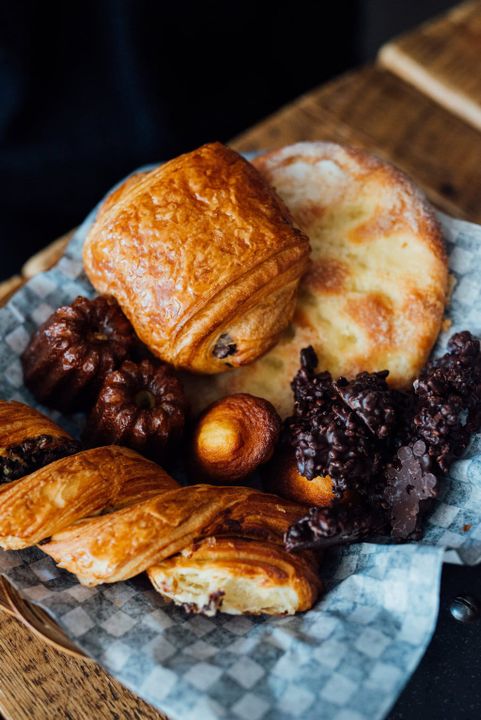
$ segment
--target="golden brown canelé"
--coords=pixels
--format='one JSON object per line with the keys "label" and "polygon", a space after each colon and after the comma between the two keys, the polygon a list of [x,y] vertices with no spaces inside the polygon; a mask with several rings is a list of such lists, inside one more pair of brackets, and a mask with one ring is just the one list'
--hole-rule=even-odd
{"label": "golden brown canel\u00e9", "polygon": [[114,295],[140,338],[155,355],[175,366],[202,373],[217,373],[252,362],[273,346],[293,315],[299,279],[307,267],[309,244],[307,236],[294,226],[290,213],[270,185],[252,165],[235,152],[219,143],[212,143],[174,159],[150,172],[129,178],[102,206],[84,245],[84,267],[93,285],[100,292]]}
{"label": "golden brown canel\u00e9", "polygon": [[70,412],[87,408],[93,401],[107,373],[118,367],[128,356],[138,342],[132,327],[113,297],[99,297],[93,300],[79,296],[72,304],[58,308],[32,337],[21,358],[25,384],[39,402],[65,412]]}
{"label": "golden brown canel\u00e9", "polygon": [[194,472],[199,479],[222,484],[239,482],[249,476],[257,467],[270,459],[279,436],[281,424],[280,418],[271,403],[263,399],[247,394],[235,394],[224,398],[208,407],[200,418],[194,434],[192,450],[192,461]]}
{"label": "golden brown canel\u00e9", "polygon": [[121,444],[153,459],[160,460],[164,459],[168,450],[180,437],[183,431],[186,413],[188,407],[181,382],[172,367],[157,360],[145,359],[140,362],[125,361],[119,369],[108,374],[100,390],[96,403],[89,416],[83,438],[84,442],[89,446],[112,444]]}

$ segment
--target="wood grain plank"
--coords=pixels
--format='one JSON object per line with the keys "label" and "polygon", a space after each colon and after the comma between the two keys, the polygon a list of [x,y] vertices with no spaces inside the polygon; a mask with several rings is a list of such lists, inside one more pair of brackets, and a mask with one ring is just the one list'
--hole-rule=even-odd
{"label": "wood grain plank", "polygon": [[349,73],[305,95],[236,138],[232,144],[237,150],[246,151],[273,148],[301,140],[314,140],[319,139],[350,143],[367,149],[397,165],[412,177],[424,190],[433,203],[448,213],[477,222],[481,222],[481,204],[479,200],[481,189],[481,132],[468,125],[411,86],[383,68],[373,66]]}
{"label": "wood grain plank", "polygon": [[460,117],[481,131],[481,0],[472,0],[455,8],[438,19],[425,24],[385,45],[379,53],[379,62],[392,72],[413,85],[447,109]]}
{"label": "wood grain plank", "polygon": [[96,664],[75,659],[53,649],[34,636],[15,619],[0,611],[0,711],[6,720],[51,720],[58,717],[67,720],[153,720],[167,720],[160,714],[149,705],[124,688]]}

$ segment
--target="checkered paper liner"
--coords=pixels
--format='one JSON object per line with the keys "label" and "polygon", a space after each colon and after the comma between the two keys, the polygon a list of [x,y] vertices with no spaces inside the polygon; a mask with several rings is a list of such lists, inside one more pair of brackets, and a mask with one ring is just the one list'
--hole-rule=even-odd
{"label": "checkered paper liner", "polygon": [[[162,600],[144,576],[122,583],[85,588],[36,548],[18,552],[0,551],[0,570],[28,599],[44,607],[77,644],[129,688],[166,713],[173,720],[362,720],[376,720],[385,716],[419,662],[431,638],[437,617],[440,574],[445,548],[455,549],[461,562],[472,564],[481,562],[481,437],[476,435],[463,458],[454,465],[428,522],[422,542],[408,545],[362,544],[331,551],[322,571],[327,593],[309,613],[283,618],[218,616],[214,618],[191,616]],[[71,301],[79,294],[93,296],[93,291],[82,271],[81,247],[95,213],[90,215],[76,233],[63,258],[54,269],[33,278],[0,312],[0,396],[37,405],[23,385],[19,358],[32,332],[60,305]],[[456,281],[449,310],[451,330],[441,336],[435,352],[442,353],[450,333],[464,328],[481,335],[481,227],[440,216]],[[65,418],[51,411],[50,416],[73,433],[79,432],[81,417]]]}

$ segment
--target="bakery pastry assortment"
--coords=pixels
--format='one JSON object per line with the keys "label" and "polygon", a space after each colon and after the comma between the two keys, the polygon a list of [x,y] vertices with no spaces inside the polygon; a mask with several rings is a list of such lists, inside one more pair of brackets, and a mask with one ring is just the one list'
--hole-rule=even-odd
{"label": "bakery pastry assortment", "polygon": [[390,369],[389,382],[396,387],[408,387],[424,365],[441,328],[447,294],[447,262],[440,230],[433,211],[426,200],[407,177],[397,169],[361,150],[324,142],[306,142],[292,145],[255,158],[253,162],[262,175],[273,185],[290,210],[295,221],[308,235],[312,248],[309,269],[302,279],[294,318],[274,348],[262,358],[244,368],[212,379],[186,378],[186,389],[193,399],[195,412],[228,393],[247,392],[267,398],[284,418],[292,412],[292,400],[289,383],[298,369],[300,350],[311,345],[319,357],[320,368],[331,372],[333,377],[352,376],[363,371],[375,372]]}
{"label": "bakery pastry assortment", "polygon": [[[219,143],[211,143],[149,171],[131,176],[103,201],[84,245],[84,267],[99,297],[92,301],[81,297],[54,313],[33,337],[22,358],[25,382],[38,401],[66,412],[87,411],[83,449],[45,417],[19,403],[0,403],[5,418],[0,453],[0,547],[15,549],[35,545],[88,586],[127,580],[145,571],[158,592],[189,612],[290,614],[311,608],[321,592],[322,552],[331,545],[379,537],[412,540],[422,533],[422,520],[438,492],[438,478],[465,449],[472,433],[481,427],[481,351],[479,341],[467,332],[454,334],[442,359],[425,364],[442,325],[448,286],[447,261],[438,223],[426,200],[402,172],[360,150],[322,142],[288,146],[248,161]],[[189,483],[182,487],[154,461],[184,461]],[[263,490],[253,487],[260,477]]]}
{"label": "bakery pastry assortment", "polygon": [[115,296],[140,338],[156,356],[175,366],[201,373],[217,373],[252,362],[273,346],[293,315],[299,281],[307,266],[309,243],[307,236],[294,224],[287,208],[264,177],[239,154],[219,143],[212,143],[174,159],[128,182],[101,208],[84,245],[84,267],[96,291]]}
{"label": "bakery pastry assortment", "polygon": [[224,484],[241,482],[272,457],[280,432],[281,420],[271,403],[263,399],[247,394],[235,394],[221,399],[207,408],[200,418],[196,427],[192,444],[192,464],[195,475],[209,482]]}
{"label": "bakery pastry assortment", "polygon": [[[249,612],[287,614],[307,609],[316,601],[321,585],[316,570],[317,559],[309,551],[292,558],[283,547],[283,536],[302,511],[300,506],[251,488],[198,485],[182,487],[159,466],[127,448],[113,445],[82,451],[47,464],[31,473],[0,487],[0,548],[20,549],[38,545],[62,567],[77,575],[81,583],[88,585],[125,580],[153,567],[154,586],[163,593],[158,573],[163,572],[163,561],[173,557],[202,540],[232,547],[237,543],[243,548],[245,572],[236,579],[239,585],[246,581],[245,593],[253,582],[258,588],[258,595],[251,597]],[[232,559],[219,554],[211,558],[214,572],[232,572]],[[21,411],[26,418],[36,414],[29,408],[13,402],[12,412],[18,416]],[[242,603],[237,606],[230,595],[225,612],[242,612]],[[249,571],[249,558],[265,558],[256,566],[254,574]],[[182,592],[178,595],[171,590],[165,595],[184,605]],[[191,611],[204,611],[192,601]],[[219,595],[215,609],[222,608],[222,599]],[[204,567],[209,573],[209,561],[204,556]]]}

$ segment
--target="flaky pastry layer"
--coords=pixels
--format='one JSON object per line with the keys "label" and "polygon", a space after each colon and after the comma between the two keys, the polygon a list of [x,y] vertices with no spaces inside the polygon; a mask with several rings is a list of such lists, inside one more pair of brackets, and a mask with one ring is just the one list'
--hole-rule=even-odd
{"label": "flaky pastry layer", "polygon": [[107,509],[125,507],[178,486],[176,482],[159,466],[128,449],[116,446],[108,446],[85,451],[56,461],[22,478],[0,487],[0,547],[7,549],[19,549],[38,544],[58,531],[84,517],[93,515]]}
{"label": "flaky pastry layer", "polygon": [[231,614],[269,614],[280,615],[291,614],[309,609],[317,599],[321,586],[313,558],[306,554],[290,554],[280,546],[245,539],[209,537],[177,555],[149,568],[148,575],[155,588],[166,598],[192,612],[214,615],[219,611]]}

